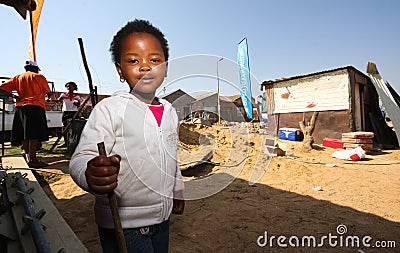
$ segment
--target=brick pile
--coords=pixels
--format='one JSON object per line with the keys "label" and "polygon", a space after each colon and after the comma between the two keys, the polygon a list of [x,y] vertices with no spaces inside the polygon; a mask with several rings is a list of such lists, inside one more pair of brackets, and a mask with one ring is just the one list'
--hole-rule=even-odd
{"label": "brick pile", "polygon": [[363,148],[366,152],[371,150],[373,146],[373,142],[374,134],[373,132],[349,132],[347,133],[342,133],[342,136],[343,148],[348,149],[353,149],[359,147]]}

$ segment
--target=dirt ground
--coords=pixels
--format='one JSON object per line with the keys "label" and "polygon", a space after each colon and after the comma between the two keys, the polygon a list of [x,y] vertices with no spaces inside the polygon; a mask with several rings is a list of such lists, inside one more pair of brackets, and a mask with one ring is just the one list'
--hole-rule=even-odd
{"label": "dirt ground", "polygon": [[[276,156],[271,159],[265,155],[263,135],[250,131],[232,130],[232,127],[209,127],[198,125],[185,125],[180,131],[181,147],[185,149],[188,155],[192,155],[204,148],[211,148],[215,151],[210,161],[183,171],[188,199],[184,215],[171,215],[170,252],[366,252],[400,252],[400,150],[385,150],[369,154],[361,161],[344,161],[330,156],[337,150],[316,145],[310,153],[302,153],[299,142],[281,141],[286,146],[286,156]],[[72,180],[68,174],[68,160],[60,161],[51,161],[48,171],[66,174],[60,180],[44,188],[46,192],[61,214],[90,252],[101,252],[92,208],[94,197],[80,189]],[[249,178],[254,183],[249,185]],[[312,239],[315,238],[315,247]]]}

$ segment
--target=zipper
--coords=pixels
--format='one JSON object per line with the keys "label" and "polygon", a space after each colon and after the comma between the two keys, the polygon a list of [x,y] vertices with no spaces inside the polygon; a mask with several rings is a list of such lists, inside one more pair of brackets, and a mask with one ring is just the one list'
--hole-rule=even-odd
{"label": "zipper", "polygon": [[165,221],[168,217],[167,218],[168,210],[168,201],[166,196],[166,187],[165,189],[167,175],[166,174],[166,162],[164,146],[164,141],[162,128],[165,123],[165,116],[170,109],[171,108],[167,108],[164,104],[164,109],[160,126],[159,127],[157,121],[153,115],[153,120],[154,124],[155,122],[157,129],[158,127],[157,132],[161,157],[161,170],[160,175],[161,179],[160,181],[161,183],[160,190],[162,205],[162,221]]}
{"label": "zipper", "polygon": [[160,144],[161,162],[161,172],[160,170],[161,184],[160,188],[161,190],[161,196],[163,208],[162,215],[162,221],[165,221],[167,217],[166,217],[168,212],[167,207],[168,207],[167,198],[165,197],[165,193],[166,175],[165,177],[166,163],[165,152],[163,146],[164,148],[164,142],[161,125],[159,128],[158,126],[159,141],[160,139],[159,146]]}

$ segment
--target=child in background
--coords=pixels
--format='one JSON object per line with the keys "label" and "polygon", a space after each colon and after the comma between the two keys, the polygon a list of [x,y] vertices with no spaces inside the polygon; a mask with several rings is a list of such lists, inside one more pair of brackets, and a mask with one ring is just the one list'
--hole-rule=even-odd
{"label": "child in background", "polygon": [[[169,232],[169,218],[171,213],[183,214],[184,204],[182,191],[184,187],[177,157],[178,129],[178,118],[176,112],[170,103],[155,96],[156,89],[160,87],[167,73],[169,52],[168,43],[162,32],[147,21],[137,19],[123,26],[114,37],[110,47],[112,58],[121,81],[129,84],[130,92],[118,92],[103,100],[94,107],[83,131],[78,145],[70,161],[70,173],[77,184],[85,190],[95,194],[95,219],[99,229],[100,240],[104,252],[118,252],[118,246],[107,194],[114,190],[118,201],[120,218],[129,252],[168,252]],[[98,156],[97,142],[105,142],[107,156]]]}
{"label": "child in background", "polygon": [[[62,119],[63,127],[65,128],[69,122],[73,117],[78,110],[78,109],[80,105],[80,96],[74,92],[78,90],[78,88],[76,83],[71,81],[66,83],[65,86],[67,88],[68,92],[63,92],[58,99],[63,101],[62,112],[63,110]],[[67,147],[67,134],[65,134],[64,137],[64,144],[57,146],[60,148]]]}

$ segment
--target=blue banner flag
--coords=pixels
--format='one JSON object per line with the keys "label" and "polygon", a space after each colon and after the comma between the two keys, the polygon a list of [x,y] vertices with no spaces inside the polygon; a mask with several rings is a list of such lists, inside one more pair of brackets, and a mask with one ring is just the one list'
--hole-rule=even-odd
{"label": "blue banner flag", "polygon": [[251,90],[250,72],[249,65],[248,52],[247,39],[245,38],[239,43],[238,48],[238,65],[239,79],[240,93],[244,109],[248,118],[251,119],[253,118],[252,111],[252,104],[251,97],[252,99]]}

